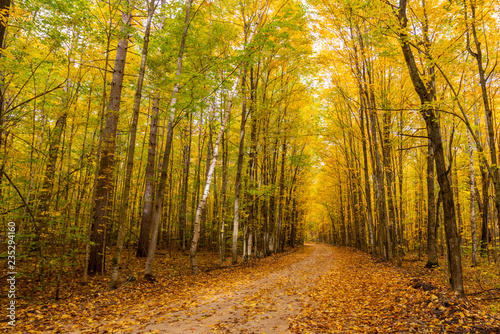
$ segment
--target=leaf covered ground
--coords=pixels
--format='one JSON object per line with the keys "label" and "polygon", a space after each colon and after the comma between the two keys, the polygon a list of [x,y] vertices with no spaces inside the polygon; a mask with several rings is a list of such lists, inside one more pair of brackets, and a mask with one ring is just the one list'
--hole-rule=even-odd
{"label": "leaf covered ground", "polygon": [[303,306],[302,312],[293,319],[291,327],[294,333],[500,333],[500,320],[488,314],[469,300],[460,298],[453,292],[435,282],[412,276],[409,271],[397,268],[385,262],[381,262],[365,253],[348,248],[335,247],[331,259],[335,264],[332,270],[321,278],[315,288],[310,291],[310,303]]}
{"label": "leaf covered ground", "polygon": [[[152,284],[143,279],[141,273],[144,267],[144,259],[136,259],[132,256],[125,273],[124,277],[135,276],[137,280],[130,282],[124,280],[119,289],[112,291],[108,290],[109,277],[100,275],[92,276],[87,285],[81,285],[81,278],[67,273],[64,281],[60,301],[53,300],[55,283],[45,279],[45,284],[42,288],[39,280],[32,277],[26,276],[16,281],[17,296],[16,323],[15,333],[115,333],[129,332],[137,325],[162,318],[178,311],[189,310],[194,306],[219,295],[236,290],[272,273],[287,267],[307,257],[312,250],[309,246],[258,260],[253,260],[237,267],[227,266],[219,270],[217,256],[210,253],[200,253],[201,273],[196,277],[191,274],[188,257],[176,252],[173,257],[164,254],[158,254],[155,273],[156,282]],[[3,329],[12,333],[12,327],[5,322],[0,322],[0,333]],[[2,295],[6,295],[7,291],[2,291]]]}
{"label": "leaf covered ground", "polygon": [[189,273],[186,257],[178,257],[174,261],[165,256],[159,263],[157,283],[151,284],[138,277],[137,281],[125,282],[118,291],[108,291],[105,287],[107,277],[96,276],[88,287],[73,285],[85,292],[75,291],[59,301],[38,299],[24,300],[18,309],[18,319],[15,331],[2,322],[0,329],[23,333],[243,333],[466,333],[500,333],[500,320],[486,313],[472,297],[467,300],[459,298],[438,279],[426,272],[424,277],[410,268],[400,269],[367,254],[348,248],[323,245],[307,245],[297,250],[252,262],[244,266],[216,269],[216,259],[207,254],[203,259],[206,266],[201,274],[195,277]]}

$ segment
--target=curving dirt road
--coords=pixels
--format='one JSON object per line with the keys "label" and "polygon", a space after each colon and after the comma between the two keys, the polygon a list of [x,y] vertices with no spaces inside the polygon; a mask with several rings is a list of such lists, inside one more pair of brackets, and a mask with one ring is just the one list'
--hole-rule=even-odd
{"label": "curving dirt road", "polygon": [[310,288],[315,285],[320,276],[328,272],[332,266],[331,256],[332,248],[325,245],[306,245],[314,250],[303,260],[249,284],[244,285],[240,289],[215,296],[199,296],[200,303],[195,303],[193,307],[164,315],[164,320],[157,323],[147,323],[139,326],[131,333],[170,333],[174,334],[193,333],[261,333],[272,334],[290,333],[287,319],[298,314],[303,303],[310,303],[307,293]]}

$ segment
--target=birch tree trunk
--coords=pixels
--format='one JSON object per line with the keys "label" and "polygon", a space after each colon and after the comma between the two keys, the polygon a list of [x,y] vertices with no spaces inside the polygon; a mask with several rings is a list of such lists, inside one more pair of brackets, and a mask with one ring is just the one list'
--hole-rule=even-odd
{"label": "birch tree trunk", "polygon": [[[196,255],[197,246],[199,238],[201,216],[206,204],[211,181],[217,160],[218,150],[224,129],[232,107],[234,98],[238,90],[238,86],[246,74],[245,69],[245,64],[243,64],[243,69],[240,69],[239,73],[234,83],[228,99],[228,103],[224,119],[216,141],[217,151],[214,147],[214,152],[211,164],[213,164],[213,171],[208,173],[202,198],[199,203],[196,212],[193,232],[193,236],[190,249],[191,261],[192,270],[194,274],[198,274],[198,269]],[[244,128],[245,112],[242,111],[242,123],[240,129],[240,144],[239,149],[237,178],[235,182],[235,194],[234,217],[233,239],[232,248],[232,262],[237,264],[237,245],[239,216],[239,192],[240,180],[238,177],[238,172],[241,177],[241,169],[243,162],[243,151],[242,147],[244,142]],[[257,19],[248,37],[246,35],[246,31],[245,27],[245,47],[251,43],[256,32],[263,19],[264,10],[267,6],[267,2],[262,10],[259,3],[259,13],[257,15]],[[245,23],[244,27],[248,26]]]}
{"label": "birch tree trunk", "polygon": [[191,265],[193,274],[197,275],[199,272],[196,253],[197,251],[197,247],[200,235],[200,227],[203,213],[206,207],[207,200],[210,190],[210,188],[216,165],[218,158],[220,144],[225,128],[227,122],[229,118],[234,98],[237,92],[241,77],[241,71],[233,84],[224,118],[219,131],[213,151],[213,156],[209,168],[204,188],[201,199],[197,207],[193,231],[193,237],[191,242],[190,251]]}

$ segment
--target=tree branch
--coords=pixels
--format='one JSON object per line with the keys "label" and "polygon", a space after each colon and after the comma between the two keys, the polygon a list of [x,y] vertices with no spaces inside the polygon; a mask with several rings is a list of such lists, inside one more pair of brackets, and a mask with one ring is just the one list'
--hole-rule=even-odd
{"label": "tree branch", "polygon": [[31,216],[34,222],[35,220],[35,218],[29,207],[24,198],[17,187],[3,169],[1,171],[5,176],[9,182],[14,188],[23,202],[25,207],[26,207]]}

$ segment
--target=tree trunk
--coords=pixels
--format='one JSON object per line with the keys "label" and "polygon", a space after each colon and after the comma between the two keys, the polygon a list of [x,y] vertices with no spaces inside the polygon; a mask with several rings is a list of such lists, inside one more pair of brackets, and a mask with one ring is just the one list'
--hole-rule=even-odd
{"label": "tree trunk", "polygon": [[246,83],[246,64],[243,72],[241,81],[242,83],[242,94],[243,98],[240,128],[239,147],[238,152],[237,169],[235,179],[235,185],[234,216],[233,225],[232,248],[232,263],[235,264],[238,262],[237,250],[239,227],[240,196],[241,180],[242,169],[243,165],[244,151],[244,147],[245,127],[247,115],[246,106],[246,91],[245,87]]}
{"label": "tree trunk", "polygon": [[[61,139],[66,125],[67,114],[65,111],[57,120],[55,125],[51,133],[50,138],[49,150],[47,158],[47,162],[39,197],[39,204],[36,213],[37,219],[35,229],[35,242],[47,239],[46,219],[51,216],[50,209],[50,203],[54,181],[56,166]],[[40,245],[33,245],[36,249],[40,249]],[[67,105],[61,106],[66,109]]]}
{"label": "tree trunk", "polygon": [[222,267],[225,257],[225,249],[226,245],[225,236],[225,230],[226,218],[227,210],[226,212],[227,196],[228,172],[228,145],[229,143],[228,133],[223,135],[222,140],[223,154],[222,178],[221,195],[222,199],[221,208],[222,212],[221,217],[221,221],[219,243],[219,252],[220,264]]}
{"label": "tree trunk", "polygon": [[150,129],[148,151],[147,161],[145,173],[145,183],[143,201],[143,206],[139,237],[136,255],[138,257],[146,257],[150,238],[154,198],[155,176],[155,163],[157,147],[158,119],[159,121],[159,98],[157,94],[153,99],[152,114],[150,122]]}
{"label": "tree trunk", "polygon": [[[3,173],[6,164],[7,152],[6,152],[8,132],[6,132],[5,127],[5,116],[4,112],[5,106],[5,95],[6,91],[4,73],[0,71],[0,149],[4,147],[4,152],[0,156],[0,187],[2,183]],[[11,0],[0,0],[0,11],[3,15],[2,19],[0,23],[0,57],[4,56],[3,55],[3,51],[5,47],[5,39],[9,16],[10,12]],[[1,186],[0,188],[0,201],[2,198]]]}
{"label": "tree trunk", "polygon": [[281,164],[279,184],[278,207],[277,227],[276,234],[276,241],[275,252],[279,252],[283,251],[282,246],[281,240],[283,236],[282,237],[283,213],[284,202],[285,180],[285,171],[287,148],[287,141],[285,136],[283,139],[281,151]]}
{"label": "tree trunk", "polygon": [[472,266],[477,266],[477,241],[476,218],[476,212],[475,187],[476,189],[475,174],[474,162],[473,153],[472,140],[468,132],[468,148],[469,158],[470,180],[470,211],[471,229],[472,259]]}
{"label": "tree trunk", "polygon": [[179,224],[180,232],[180,236],[182,244],[182,248],[184,252],[185,245],[187,226],[187,209],[188,187],[190,164],[191,156],[191,143],[192,121],[191,115],[190,118],[189,131],[187,127],[184,129],[184,133],[183,160],[182,181],[181,186],[181,199],[179,209],[180,210],[179,214],[180,220]]}
{"label": "tree trunk", "polygon": [[114,158],[116,146],[116,137],[121,99],[122,85],[124,75],[128,44],[128,30],[130,29],[132,17],[130,13],[124,13],[122,16],[123,22],[122,33],[125,36],[120,40],[118,44],[109,99],[109,103],[106,114],[106,123],[102,137],[102,146],[101,155],[97,177],[91,239],[90,255],[88,269],[90,273],[102,273],[105,268],[105,232],[107,228],[110,214],[111,201],[113,190],[113,184],[112,179],[114,168]]}
{"label": "tree trunk", "polygon": [[186,11],[184,25],[179,52],[177,60],[177,68],[175,76],[175,82],[171,97],[170,106],[170,113],[167,125],[167,134],[163,158],[160,175],[160,179],[158,184],[153,211],[151,233],[145,270],[145,278],[149,280],[153,280],[152,267],[157,246],[158,230],[163,208],[164,196],[166,185],[169,158],[173,139],[173,129],[175,118],[177,99],[177,95],[180,88],[180,78],[182,71],[182,65],[185,46],[190,22],[190,17],[192,2],[192,0],[186,0]]}
{"label": "tree trunk", "polygon": [[393,191],[394,187],[394,175],[391,155],[392,155],[391,139],[390,137],[392,120],[391,119],[391,111],[388,110],[384,112],[383,119],[383,143],[382,148],[383,158],[383,162],[385,173],[385,178],[387,186],[387,200],[389,219],[389,225],[388,232],[391,237],[390,239],[391,248],[397,248],[400,246],[394,243],[396,236],[396,229],[397,221],[395,209],[395,195]]}
{"label": "tree trunk", "polygon": [[[208,133],[209,131],[207,146],[207,151],[205,169],[205,180],[207,179],[210,167],[211,158],[212,158],[213,134],[212,128],[213,122],[213,115],[215,111],[215,102],[210,105],[210,111],[207,116],[208,126]],[[202,212],[200,228],[200,237],[202,242],[206,239],[207,235],[206,231],[207,211],[206,206]],[[201,161],[201,155],[200,158]],[[207,200],[208,202],[208,197]]]}
{"label": "tree trunk", "polygon": [[362,145],[364,166],[365,192],[365,197],[367,208],[368,227],[370,252],[373,254],[375,253],[375,249],[373,227],[373,215],[372,211],[371,190],[369,174],[369,163],[367,153],[367,147],[365,131],[364,118],[364,109],[363,111],[365,101],[361,94],[362,105],[360,108],[360,124]]}
{"label": "tree trunk", "polygon": [[244,257],[248,260],[251,255],[252,247],[251,243],[253,243],[256,226],[257,226],[256,221],[258,214],[258,203],[255,196],[254,197],[253,192],[257,187],[256,183],[257,175],[257,129],[258,121],[256,99],[257,87],[259,80],[259,72],[257,68],[257,74],[254,74],[254,70],[252,66],[250,69],[250,102],[249,115],[251,118],[250,151],[248,166],[248,183],[247,192],[248,224],[249,228],[248,249],[247,256]]}
{"label": "tree trunk", "polygon": [[[490,149],[491,167],[489,170],[495,193],[495,206],[497,210],[497,213],[500,213],[500,175],[497,163],[497,157],[495,139],[495,129],[493,115],[493,111],[491,107],[487,89],[487,81],[486,70],[483,65],[483,58],[481,44],[477,36],[476,23],[475,3],[471,2],[471,15],[472,13],[471,28],[475,49],[475,53],[470,46],[469,35],[469,30],[467,30],[467,48],[470,54],[476,59],[479,77],[479,82],[481,89],[483,103],[485,114],[486,126],[487,124],[488,144]],[[488,242],[486,237],[487,227],[487,222],[485,225],[485,216],[487,218],[487,214],[483,214],[483,230],[481,250],[483,253],[483,249]],[[465,12],[465,19],[467,24],[467,9]],[[486,203],[488,202],[486,197],[482,200]],[[497,214],[497,217],[500,221],[500,214]]]}
{"label": "tree trunk", "polygon": [[427,199],[428,197],[427,205],[427,251],[428,259],[425,268],[431,268],[439,266],[437,252],[437,232],[436,213],[435,202],[434,179],[434,158],[433,147],[431,142],[429,139],[428,143],[427,166]]}
{"label": "tree trunk", "polygon": [[8,20],[10,12],[11,0],[0,0],[0,11],[2,14],[2,18],[0,24],[0,55],[3,54],[3,50],[5,47],[5,41],[6,31],[8,23]]}
{"label": "tree trunk", "polygon": [[[142,93],[147,58],[151,23],[154,11],[154,1],[150,1],[143,42],[142,54],[136,91],[134,98],[134,106],[130,134],[129,144],[127,156],[127,166],[121,203],[118,222],[118,230],[117,243],[114,256],[112,262],[112,273],[110,282],[110,286],[113,290],[117,288],[117,283],[119,270],[121,263],[123,245],[125,234],[124,229],[127,219],[127,215],[129,204],[129,197],[133,170],[136,141],[136,137]],[[153,105],[153,114],[155,107]]]}
{"label": "tree trunk", "polygon": [[384,179],[385,179],[382,167],[376,128],[378,122],[374,111],[375,107],[373,92],[371,93],[365,92],[369,101],[369,122],[371,130],[372,142],[372,146],[374,154],[376,183],[375,184],[375,194],[379,219],[379,223],[383,232],[379,234],[381,237],[381,244],[384,250],[384,255],[388,260],[392,260],[392,248],[390,235],[389,224],[386,206],[385,183]]}
{"label": "tree trunk", "polygon": [[197,248],[200,235],[200,226],[202,218],[202,214],[206,207],[207,200],[209,193],[212,179],[214,174],[215,168],[218,158],[220,143],[232,108],[233,100],[236,95],[240,81],[241,75],[241,70],[240,73],[233,84],[224,118],[219,131],[214,148],[213,155],[210,165],[202,196],[197,208],[196,213],[193,231],[193,237],[191,242],[190,253],[192,271],[195,276],[200,272],[197,263]]}
{"label": "tree trunk", "polygon": [[429,105],[433,103],[434,94],[428,92],[428,88],[420,76],[419,70],[415,61],[411,47],[408,41],[408,36],[406,32],[408,20],[406,14],[407,0],[400,0],[400,4],[398,16],[401,27],[401,31],[399,34],[399,40],[402,50],[410,75],[414,87],[421,100],[421,114],[426,124],[428,134],[433,146],[438,182],[440,186],[443,201],[444,221],[444,227],[447,241],[448,257],[450,269],[450,281],[452,289],[456,291],[461,295],[464,295],[460,246],[457,232],[454,201],[445,161],[440,125],[436,117],[435,110]]}

